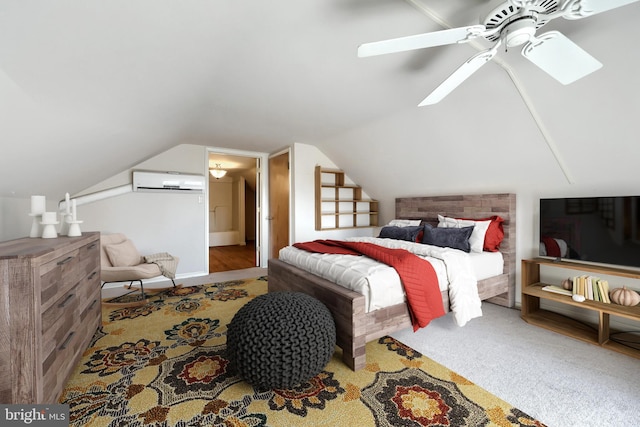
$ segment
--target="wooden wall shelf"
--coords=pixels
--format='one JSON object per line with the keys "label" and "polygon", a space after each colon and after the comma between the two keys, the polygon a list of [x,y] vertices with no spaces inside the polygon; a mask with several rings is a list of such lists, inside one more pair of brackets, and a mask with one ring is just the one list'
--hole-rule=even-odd
{"label": "wooden wall shelf", "polygon": [[320,165],[315,167],[315,216],[316,230],[329,230],[355,228],[375,227],[378,223],[378,201],[362,198],[362,190],[360,186],[345,183],[345,175],[342,170],[322,168]]}
{"label": "wooden wall shelf", "polygon": [[[605,275],[636,279],[640,279],[640,272],[621,268],[612,268],[538,258],[536,259],[522,260],[522,292],[521,317],[528,323],[554,331],[586,342],[604,347],[633,357],[640,358],[640,350],[611,340],[610,316],[616,316],[640,322],[640,306],[631,307],[588,300],[581,302],[576,302],[569,296],[541,290],[548,284],[540,281],[540,266],[547,266],[581,271],[598,275]],[[583,323],[564,315],[540,308],[541,300],[553,301],[597,313],[598,317],[597,327],[593,328]]]}

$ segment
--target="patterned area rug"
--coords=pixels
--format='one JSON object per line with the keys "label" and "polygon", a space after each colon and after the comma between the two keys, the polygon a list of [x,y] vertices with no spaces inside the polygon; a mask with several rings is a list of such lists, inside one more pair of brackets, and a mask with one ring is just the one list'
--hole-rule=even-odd
{"label": "patterned area rug", "polygon": [[293,389],[259,392],[228,370],[229,361],[225,357],[226,328],[236,311],[252,298],[266,292],[266,278],[224,282],[194,287],[175,288],[152,296],[146,307],[103,307],[103,323],[63,392],[60,402],[69,404],[71,426],[180,426],[338,426],[544,426],[526,414],[453,372],[390,337],[384,337],[367,345],[367,366],[359,372],[353,372],[341,362],[339,349],[324,370],[315,377]]}

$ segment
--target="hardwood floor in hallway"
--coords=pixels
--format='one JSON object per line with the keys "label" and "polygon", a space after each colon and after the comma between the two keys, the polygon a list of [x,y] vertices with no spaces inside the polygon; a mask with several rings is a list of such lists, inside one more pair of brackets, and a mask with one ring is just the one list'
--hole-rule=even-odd
{"label": "hardwood floor in hallway", "polygon": [[256,266],[255,251],[255,241],[250,241],[244,246],[237,245],[229,246],[209,247],[209,273],[213,273],[234,270],[239,270],[254,267]]}

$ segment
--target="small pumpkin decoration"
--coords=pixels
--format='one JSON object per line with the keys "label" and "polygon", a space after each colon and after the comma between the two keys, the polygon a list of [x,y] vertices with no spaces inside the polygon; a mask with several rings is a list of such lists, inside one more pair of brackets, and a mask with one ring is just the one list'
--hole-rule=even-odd
{"label": "small pumpkin decoration", "polygon": [[634,306],[640,303],[640,294],[632,289],[629,289],[623,286],[622,288],[617,288],[613,289],[610,293],[610,297],[611,301],[617,304],[625,306]]}
{"label": "small pumpkin decoration", "polygon": [[562,283],[562,287],[567,290],[572,290],[573,288],[573,280],[570,278],[566,279],[564,279]]}

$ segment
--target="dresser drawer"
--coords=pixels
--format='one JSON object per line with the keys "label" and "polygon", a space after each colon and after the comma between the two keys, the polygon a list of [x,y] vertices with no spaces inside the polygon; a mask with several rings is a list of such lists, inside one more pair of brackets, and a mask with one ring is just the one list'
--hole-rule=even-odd
{"label": "dresser drawer", "polygon": [[[81,281],[77,287],[61,298],[48,310],[43,314],[42,359],[43,389],[45,396],[52,391],[59,391],[66,382],[73,369],[90,342],[101,321],[101,298],[99,280],[87,278]],[[56,316],[59,316],[45,328],[45,319],[52,319]],[[53,401],[59,396],[52,396],[54,400],[46,399],[44,401]]]}
{"label": "dresser drawer", "polygon": [[41,325],[42,341],[42,350],[43,360],[46,360],[66,338],[69,332],[73,332],[82,320],[83,313],[86,308],[95,301],[100,302],[100,290],[99,271],[97,268],[87,276],[81,279],[76,285],[61,296],[42,313]]}
{"label": "dresser drawer", "polygon": [[62,336],[55,349],[43,362],[42,369],[43,393],[44,401],[49,402],[54,402],[56,397],[51,394],[58,392],[64,385],[69,373],[69,365],[74,359],[74,355],[82,343],[82,337],[79,331],[70,329]]}
{"label": "dresser drawer", "polygon": [[59,257],[45,264],[40,267],[41,301],[42,309],[46,310],[54,304],[62,296],[68,294],[69,290],[76,285],[78,281],[90,274],[97,269],[99,270],[99,242],[91,242],[91,243],[66,253]]}
{"label": "dresser drawer", "polygon": [[99,291],[100,287],[99,274],[99,269],[96,269],[87,276],[83,278],[74,286],[56,300],[53,304],[49,304],[47,309],[42,313],[42,332],[43,336],[52,335],[51,332],[59,328],[59,323],[64,321],[65,317],[73,317],[78,308],[86,304],[89,299],[94,298]]}

